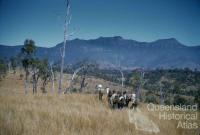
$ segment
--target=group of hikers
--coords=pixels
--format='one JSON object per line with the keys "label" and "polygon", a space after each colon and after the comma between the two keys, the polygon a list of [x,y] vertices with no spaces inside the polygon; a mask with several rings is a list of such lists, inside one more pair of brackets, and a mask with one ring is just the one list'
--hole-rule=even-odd
{"label": "group of hikers", "polygon": [[[128,108],[132,109],[134,108],[135,110],[138,104],[136,99],[136,95],[134,94],[128,94],[126,91],[122,92],[117,91],[113,90],[112,91],[108,88],[106,88],[107,98],[108,104],[109,104],[111,108],[116,109],[121,109],[125,107],[130,107]],[[102,100],[103,95],[103,91],[100,89],[98,89],[99,95],[99,100]]]}

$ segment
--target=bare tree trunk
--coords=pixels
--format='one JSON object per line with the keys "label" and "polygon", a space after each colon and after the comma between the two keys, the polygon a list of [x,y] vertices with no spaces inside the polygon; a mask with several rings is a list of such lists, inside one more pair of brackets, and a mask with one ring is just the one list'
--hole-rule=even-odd
{"label": "bare tree trunk", "polygon": [[33,87],[32,85],[33,93],[34,95],[35,91],[35,83],[34,78],[32,83]]}
{"label": "bare tree trunk", "polygon": [[84,73],[81,83],[80,88],[80,92],[82,92],[82,90],[85,86],[85,82],[86,76]]}
{"label": "bare tree trunk", "polygon": [[44,79],[42,86],[42,93],[47,93],[46,88],[47,83],[47,79]]}
{"label": "bare tree trunk", "polygon": [[61,65],[60,76],[59,80],[58,93],[60,94],[62,92],[62,88],[63,74],[64,65],[65,51],[66,42],[67,38],[69,35],[67,35],[67,30],[70,23],[71,18],[70,14],[69,10],[70,12],[70,9],[69,0],[67,0],[67,12],[65,18],[64,34],[64,38],[63,47],[61,51]]}
{"label": "bare tree trunk", "polygon": [[51,69],[51,77],[52,87],[51,92],[53,93],[55,88],[54,81],[54,74],[52,66],[52,64],[50,64],[50,69],[51,67],[50,71]]}
{"label": "bare tree trunk", "polygon": [[10,74],[11,72],[11,62],[9,60],[8,65],[8,70]]}
{"label": "bare tree trunk", "polygon": [[33,70],[32,80],[33,89],[32,87],[33,90],[33,95],[35,92],[35,72]]}
{"label": "bare tree trunk", "polygon": [[25,78],[25,82],[24,80],[25,86],[25,96],[28,92],[28,71],[26,69]]}
{"label": "bare tree trunk", "polygon": [[33,83],[32,81],[33,87],[33,94],[37,93],[37,79],[36,75],[37,77],[37,72],[35,68],[33,68],[32,77],[32,79]]}
{"label": "bare tree trunk", "polygon": [[35,76],[33,79],[33,94],[37,93],[37,80]]}
{"label": "bare tree trunk", "polygon": [[140,88],[140,84],[139,84],[136,89],[136,102],[139,102],[140,100],[141,95]]}
{"label": "bare tree trunk", "polygon": [[25,90],[25,94],[26,96],[28,92],[27,89],[28,87],[27,76],[24,81]]}
{"label": "bare tree trunk", "polygon": [[59,84],[58,93],[60,94],[62,91],[62,86],[63,76],[64,62],[64,56],[65,52],[64,54],[65,48],[65,42],[64,44],[63,51],[61,55],[62,55],[61,58],[61,68],[60,73]]}

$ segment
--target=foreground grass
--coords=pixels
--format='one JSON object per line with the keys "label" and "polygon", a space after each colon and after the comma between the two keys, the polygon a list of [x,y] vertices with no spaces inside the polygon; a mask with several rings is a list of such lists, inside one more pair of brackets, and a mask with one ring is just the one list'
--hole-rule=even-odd
{"label": "foreground grass", "polygon": [[[48,94],[42,94],[40,93],[36,95],[31,94],[24,96],[23,91],[23,81],[18,79],[17,79],[16,75],[9,75],[6,79],[0,82],[0,134],[3,135],[58,135],[62,134],[67,135],[122,135],[146,135],[151,134],[146,132],[136,130],[134,124],[129,123],[128,113],[128,109],[118,110],[113,110],[108,107],[105,96],[102,102],[98,101],[97,95],[91,94],[70,94],[66,95]],[[176,121],[162,121],[158,119],[157,113],[147,111],[145,104],[141,104],[140,109],[151,119],[159,126],[161,132],[157,134],[164,135],[180,135],[197,134],[197,130],[190,130],[176,129]]]}
{"label": "foreground grass", "polygon": [[67,96],[61,96],[41,95],[21,97],[22,96],[11,96],[4,98],[0,96],[0,109],[1,107],[0,116],[0,122],[1,134],[64,134],[112,134],[122,134],[127,131],[134,132],[130,129],[134,129],[134,126],[129,124],[128,121],[127,115],[119,115],[119,113],[127,113],[124,111],[119,112],[117,111],[112,111],[105,107],[103,103],[96,102],[96,98],[91,95],[80,95],[74,94]]}

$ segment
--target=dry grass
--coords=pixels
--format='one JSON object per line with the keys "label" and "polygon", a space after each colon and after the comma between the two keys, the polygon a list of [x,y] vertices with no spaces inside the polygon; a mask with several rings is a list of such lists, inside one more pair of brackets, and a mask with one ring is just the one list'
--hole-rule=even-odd
{"label": "dry grass", "polygon": [[[62,134],[67,135],[122,135],[146,135],[151,134],[146,132],[136,130],[134,124],[129,123],[128,114],[128,109],[118,110],[111,110],[108,106],[104,95],[103,103],[98,101],[97,95],[91,94],[71,94],[67,95],[47,94],[43,94],[39,93],[36,95],[29,94],[26,96],[24,96],[24,90],[23,81],[18,79],[19,78],[19,74],[14,75],[10,73],[0,84],[0,134],[3,135],[58,135]],[[183,135],[190,134],[196,132],[196,131],[177,129],[176,126],[176,122],[172,121],[159,121],[157,114],[158,113],[148,112],[145,104],[141,104],[140,108],[144,113],[158,125],[161,131],[161,132],[157,134],[164,135]]]}

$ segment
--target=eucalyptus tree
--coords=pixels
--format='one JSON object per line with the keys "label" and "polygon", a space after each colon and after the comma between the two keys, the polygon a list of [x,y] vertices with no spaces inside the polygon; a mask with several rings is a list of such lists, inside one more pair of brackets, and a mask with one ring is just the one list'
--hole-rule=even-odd
{"label": "eucalyptus tree", "polygon": [[37,88],[39,77],[40,77],[39,72],[40,60],[38,59],[32,59],[31,64],[31,70],[32,78],[33,90],[33,94],[36,93],[37,93]]}
{"label": "eucalyptus tree", "polygon": [[31,65],[32,69],[31,74],[32,72],[33,88],[33,93],[37,93],[38,80],[41,79],[42,83],[42,87],[41,88],[43,93],[47,93],[46,92],[45,88],[50,77],[50,69],[48,64],[48,60],[46,59],[42,60],[35,58],[37,59],[33,59]]}
{"label": "eucalyptus tree", "polygon": [[42,87],[41,88],[43,93],[44,93],[48,92],[46,90],[46,86],[51,79],[51,70],[49,66],[48,60],[46,59],[45,59],[41,61],[39,67],[39,76],[41,77],[42,83]]}
{"label": "eucalyptus tree", "polygon": [[33,94],[36,93],[37,93],[38,81],[40,79],[42,83],[42,88],[41,86],[42,93],[46,93],[46,86],[51,77],[51,73],[50,68],[48,62],[48,60],[47,59],[41,60],[37,59],[33,59],[31,65],[32,80],[33,88]]}
{"label": "eucalyptus tree", "polygon": [[23,67],[25,71],[25,94],[29,93],[28,92],[28,79],[30,72],[30,67],[35,57],[36,49],[35,43],[34,41],[30,39],[26,39],[24,43],[24,45],[21,49],[22,63]]}

